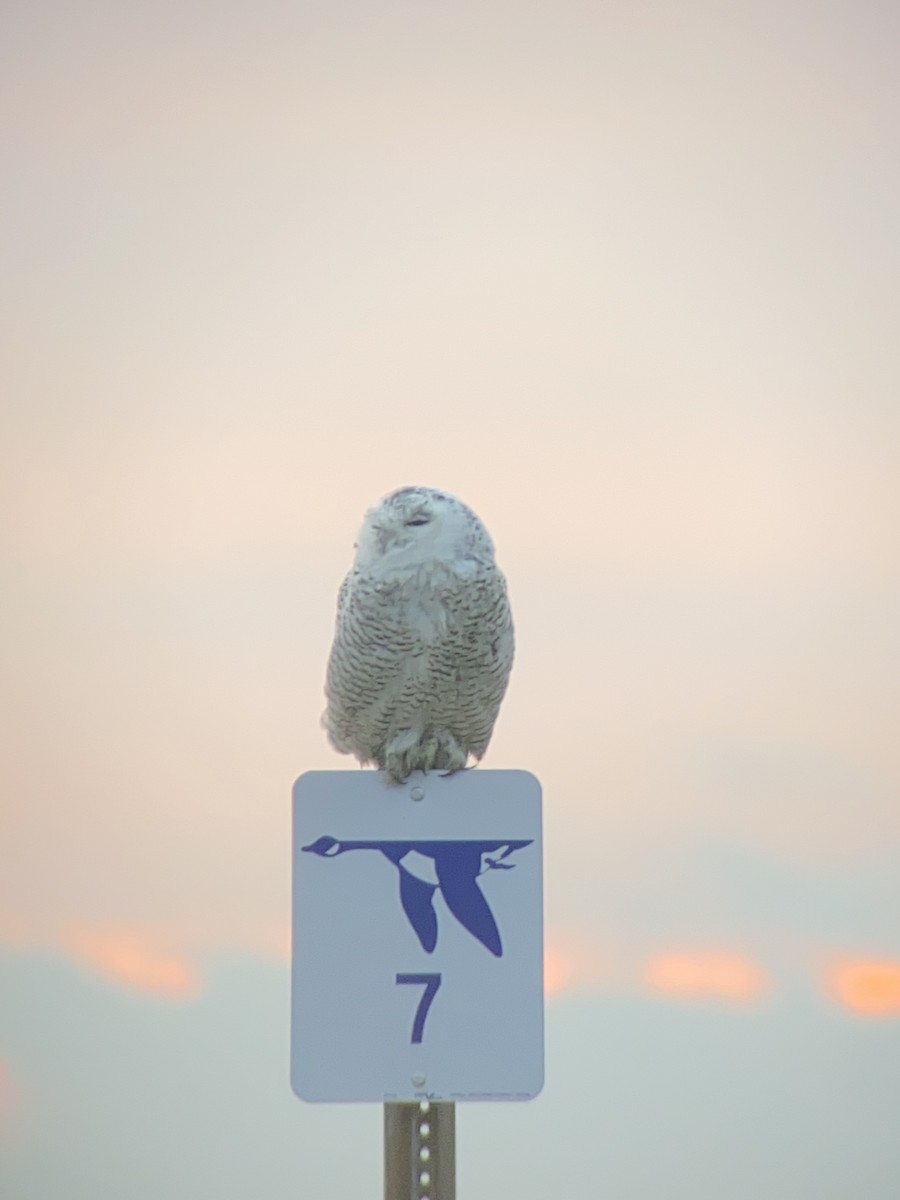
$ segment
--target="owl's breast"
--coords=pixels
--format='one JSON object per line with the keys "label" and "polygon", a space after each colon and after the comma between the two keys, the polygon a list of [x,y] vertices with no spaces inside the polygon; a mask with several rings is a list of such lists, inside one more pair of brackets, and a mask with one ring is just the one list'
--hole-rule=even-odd
{"label": "owl's breast", "polygon": [[416,639],[424,646],[432,646],[447,639],[450,621],[447,604],[438,595],[426,595],[418,598],[412,602],[408,616],[411,629]]}
{"label": "owl's breast", "polygon": [[416,642],[423,647],[433,646],[446,640],[458,609],[459,593],[459,584],[446,569],[436,563],[421,566],[405,580],[402,589],[403,622]]}

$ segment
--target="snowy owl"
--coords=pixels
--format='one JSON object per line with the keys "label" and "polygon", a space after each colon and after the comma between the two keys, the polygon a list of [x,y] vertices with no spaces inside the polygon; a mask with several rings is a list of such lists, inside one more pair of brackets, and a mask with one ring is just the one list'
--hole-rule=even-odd
{"label": "snowy owl", "polygon": [[492,540],[475,513],[455,497],[427,487],[402,487],[366,514],[358,539],[354,563],[339,592],[336,630],[327,670],[325,728],[336,750],[354,754],[362,763],[373,762],[399,783],[415,770],[457,771],[465,767],[470,754],[480,760],[487,747],[511,671],[514,649],[513,627],[504,578],[495,563]]}

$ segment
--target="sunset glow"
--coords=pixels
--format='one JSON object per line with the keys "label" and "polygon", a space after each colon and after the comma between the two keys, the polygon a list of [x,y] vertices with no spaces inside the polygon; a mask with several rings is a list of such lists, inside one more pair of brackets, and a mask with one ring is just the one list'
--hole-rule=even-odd
{"label": "sunset glow", "polygon": [[828,991],[838,1002],[857,1015],[874,1017],[881,1016],[895,1017],[900,1016],[900,962],[884,960],[846,960],[835,965],[828,974]]}
{"label": "sunset glow", "polygon": [[70,933],[66,939],[66,949],[81,964],[112,978],[131,989],[174,1000],[185,1001],[195,999],[204,989],[197,969],[186,959],[155,943],[152,937],[140,932],[122,931],[107,932],[88,929],[79,929]]}
{"label": "sunset glow", "polygon": [[595,992],[612,989],[630,992],[647,984],[656,992],[679,998],[709,1000],[735,1004],[755,1003],[771,990],[771,981],[766,971],[747,957],[731,952],[697,952],[669,951],[641,960],[625,949],[618,953],[601,951],[597,944],[585,938],[576,939],[566,935],[548,935],[545,953],[545,994],[550,998],[572,992]]}
{"label": "sunset glow", "polygon": [[768,990],[769,982],[765,973],[753,962],[737,954],[723,953],[666,953],[653,958],[646,964],[644,980],[655,990],[689,998],[712,999],[733,1003],[747,1003],[759,1000]]}
{"label": "sunset glow", "polygon": [[557,995],[569,989],[575,977],[575,964],[569,955],[549,943],[545,948],[544,959],[544,992],[547,997]]}
{"label": "sunset glow", "polygon": [[544,956],[544,990],[546,996],[551,997],[574,991],[596,991],[609,986],[611,981],[611,965],[607,956],[596,943],[586,938],[553,932],[547,935]]}

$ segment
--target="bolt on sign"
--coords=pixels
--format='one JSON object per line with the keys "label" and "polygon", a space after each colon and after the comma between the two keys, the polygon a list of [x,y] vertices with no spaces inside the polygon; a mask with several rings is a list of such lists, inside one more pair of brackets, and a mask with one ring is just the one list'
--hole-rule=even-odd
{"label": "bolt on sign", "polygon": [[389,784],[377,771],[312,771],[299,777],[293,791],[293,926],[291,1083],[304,1101],[497,1101],[533,1099],[543,1085],[543,954],[541,795],[538,779],[523,770],[492,771],[479,768],[449,775],[414,773],[405,784]]}

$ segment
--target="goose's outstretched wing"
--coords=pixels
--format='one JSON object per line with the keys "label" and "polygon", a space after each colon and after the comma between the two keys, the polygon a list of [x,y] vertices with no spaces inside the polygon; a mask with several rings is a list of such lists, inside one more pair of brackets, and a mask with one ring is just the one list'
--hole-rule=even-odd
{"label": "goose's outstretched wing", "polygon": [[403,908],[424,950],[428,953],[434,952],[437,939],[437,919],[433,905],[433,895],[436,887],[415,877],[398,864],[400,879],[400,897]]}
{"label": "goose's outstretched wing", "polygon": [[480,847],[462,844],[451,845],[434,854],[435,865],[441,891],[449,909],[465,928],[492,953],[498,957],[502,956],[502,944],[498,928],[492,912],[477,883],[477,877],[481,869],[481,852]]}

